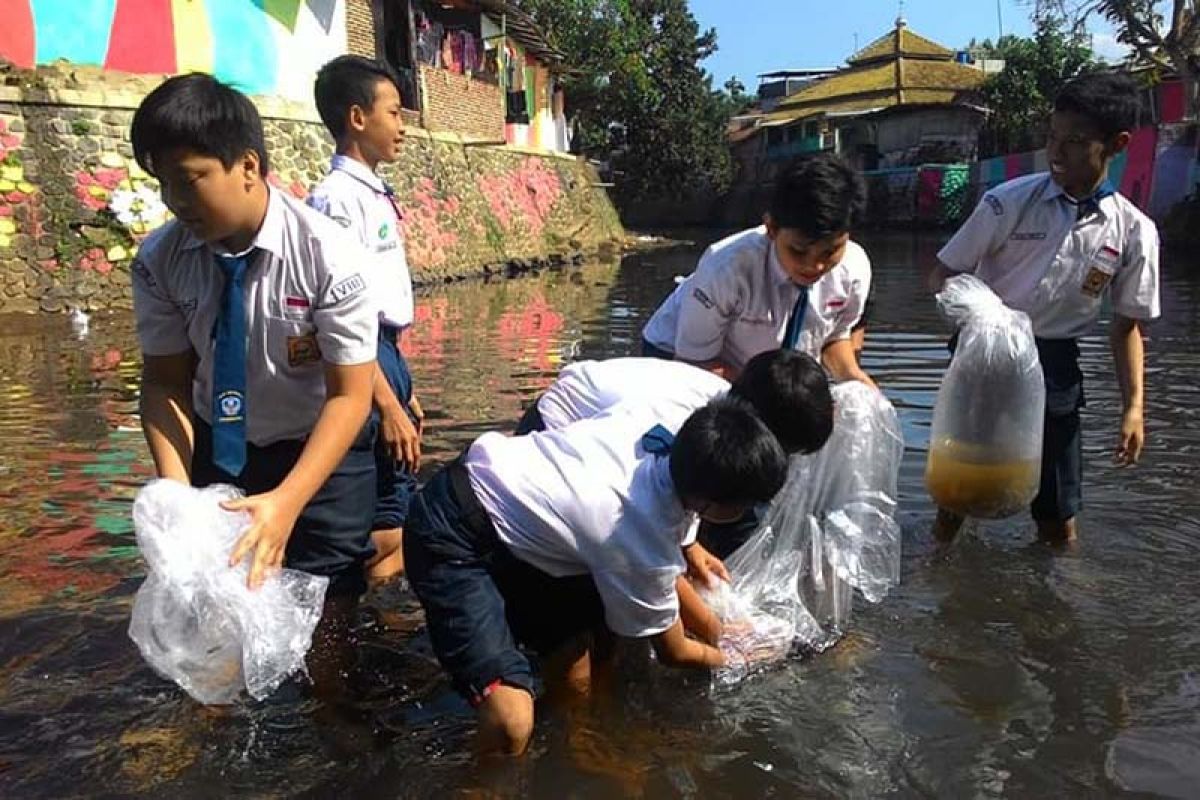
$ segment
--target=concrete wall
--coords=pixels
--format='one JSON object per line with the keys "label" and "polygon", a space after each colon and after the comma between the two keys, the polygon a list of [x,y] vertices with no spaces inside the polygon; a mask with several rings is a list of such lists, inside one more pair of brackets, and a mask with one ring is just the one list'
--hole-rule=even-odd
{"label": "concrete wall", "polygon": [[983,120],[981,113],[965,108],[938,108],[932,109],[882,114],[873,123],[875,127],[875,139],[880,155],[880,168],[937,163],[963,163],[976,160],[978,132]]}
{"label": "concrete wall", "polygon": [[[345,0],[95,0],[5,0],[0,25],[0,57],[24,69],[61,61],[135,74],[161,74],[207,71],[251,94],[273,95],[303,100],[310,96],[313,77],[321,64],[347,51]],[[354,6],[361,6],[360,0],[349,0]]]}
{"label": "concrete wall", "polygon": [[[157,200],[157,184],[136,166],[128,140],[128,129],[136,104],[158,80],[38,70],[36,88],[0,87],[0,311],[58,311],[75,304],[89,309],[129,305],[128,269],[141,237],[168,217]],[[569,157],[466,142],[456,136],[411,130],[399,161],[384,173],[402,198],[409,258],[418,281],[438,280],[554,258],[597,248],[623,235],[615,210],[588,165]],[[328,137],[310,108],[267,98],[255,98],[264,119],[274,185],[301,197],[323,175],[332,150]]]}

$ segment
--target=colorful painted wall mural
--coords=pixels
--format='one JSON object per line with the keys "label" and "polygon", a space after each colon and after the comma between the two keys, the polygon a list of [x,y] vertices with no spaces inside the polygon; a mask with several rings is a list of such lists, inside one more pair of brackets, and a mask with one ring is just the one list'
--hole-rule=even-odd
{"label": "colorful painted wall mural", "polygon": [[968,210],[969,168],[967,164],[932,164],[913,167],[900,167],[868,171],[864,175],[868,186],[869,206],[869,219],[885,224],[910,223],[933,227],[949,227],[961,222]]}
{"label": "colorful painted wall mural", "polygon": [[[1189,167],[1196,161],[1196,146],[1195,131],[1184,125],[1164,125],[1157,127],[1145,127],[1135,131],[1127,148],[1112,161],[1108,178],[1118,190],[1142,210],[1160,219],[1172,207],[1193,191],[1198,176]],[[989,189],[1007,180],[1049,169],[1045,150],[996,157],[978,162],[971,167],[972,196],[977,198]]]}
{"label": "colorful painted wall mural", "polygon": [[60,0],[6,0],[0,34],[0,55],[23,69],[60,60],[134,73],[210,72],[251,94],[274,95],[308,101],[315,69],[328,60],[346,51],[345,0],[88,0],[79,3]]}

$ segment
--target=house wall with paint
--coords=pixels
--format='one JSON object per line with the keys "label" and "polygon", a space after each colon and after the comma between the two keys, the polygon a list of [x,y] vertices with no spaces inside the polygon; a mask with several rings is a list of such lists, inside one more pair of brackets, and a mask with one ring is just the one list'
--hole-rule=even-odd
{"label": "house wall with paint", "polygon": [[[1159,147],[1160,134],[1170,130],[1170,145],[1187,148],[1191,156],[1182,160],[1190,164],[1195,161],[1195,138],[1186,134],[1183,125],[1166,125],[1157,127],[1144,127],[1135,131],[1127,148],[1113,160],[1109,170],[1109,181],[1124,195],[1140,208],[1153,216],[1162,216],[1191,190],[1191,171],[1185,172],[1186,180],[1174,175],[1159,174],[1177,169],[1179,152],[1173,152],[1165,159]],[[971,165],[971,196],[976,201],[988,190],[1005,181],[1037,172],[1047,171],[1049,167],[1045,151],[1039,150],[1024,153],[1012,154],[983,160]],[[1162,182],[1165,190],[1156,194],[1155,185]]]}
{"label": "house wall with paint", "polygon": [[24,69],[63,60],[76,64],[96,66],[119,73],[158,74],[207,71],[251,94],[281,96],[308,102],[316,70],[326,61],[347,51],[345,0],[78,0],[6,0],[0,32],[0,57]]}

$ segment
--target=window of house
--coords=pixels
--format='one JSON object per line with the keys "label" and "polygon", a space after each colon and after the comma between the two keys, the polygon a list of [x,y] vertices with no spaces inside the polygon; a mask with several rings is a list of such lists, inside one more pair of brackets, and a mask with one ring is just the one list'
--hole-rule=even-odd
{"label": "window of house", "polygon": [[480,76],[484,73],[484,43],[481,27],[481,15],[479,11],[448,4],[443,0],[411,0],[416,59],[419,64],[441,68],[457,74]]}
{"label": "window of house", "polygon": [[400,78],[400,92],[404,109],[420,110],[420,96],[415,64],[410,0],[376,0],[374,11],[377,24],[381,32],[377,40],[378,51],[386,62],[396,70]]}

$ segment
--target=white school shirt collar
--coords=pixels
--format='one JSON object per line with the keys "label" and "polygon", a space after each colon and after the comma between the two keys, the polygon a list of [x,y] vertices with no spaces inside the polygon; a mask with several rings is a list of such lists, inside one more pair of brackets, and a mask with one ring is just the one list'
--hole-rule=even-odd
{"label": "white school shirt collar", "polygon": [[[1051,174],[1047,173],[1045,179],[1048,183],[1042,190],[1042,202],[1065,202],[1070,210],[1074,212],[1076,206],[1080,201],[1065,191],[1061,185],[1056,182]],[[1115,188],[1113,192],[1100,199],[1096,204],[1099,214],[1105,219],[1111,218],[1116,211]]]}
{"label": "white school shirt collar", "polygon": [[223,256],[240,256],[257,249],[267,250],[279,258],[285,258],[285,230],[287,225],[282,200],[275,189],[268,185],[268,203],[266,215],[251,245],[240,253],[232,253],[220,243],[208,243],[195,236],[189,229],[186,233],[186,238],[182,245],[183,249],[191,250],[205,246],[215,254]]}
{"label": "white school shirt collar", "polygon": [[777,285],[790,285],[795,288],[799,288],[799,285],[795,283],[783,268],[778,258],[776,242],[768,237],[766,238],[767,252],[765,259],[767,263],[767,271]]}
{"label": "white school shirt collar", "polygon": [[331,163],[331,170],[343,172],[379,194],[387,194],[387,187],[381,178],[365,164],[342,154],[334,154]]}

